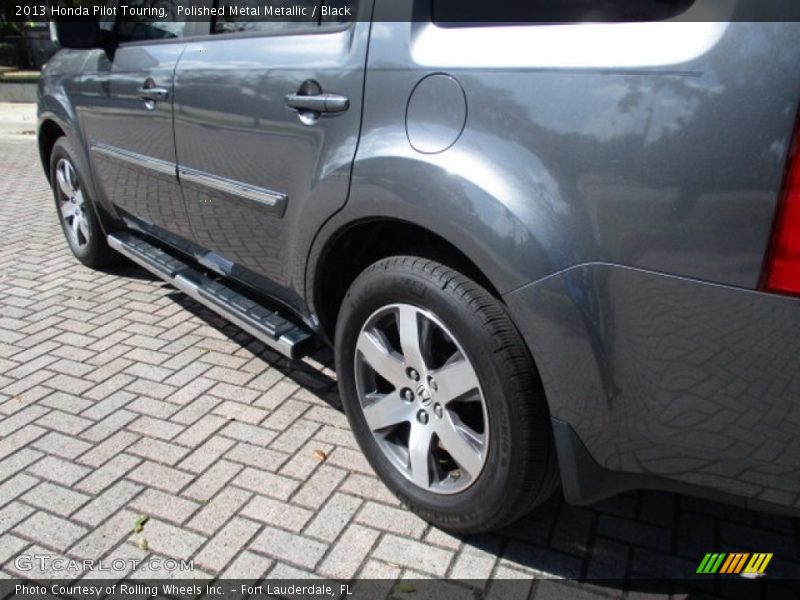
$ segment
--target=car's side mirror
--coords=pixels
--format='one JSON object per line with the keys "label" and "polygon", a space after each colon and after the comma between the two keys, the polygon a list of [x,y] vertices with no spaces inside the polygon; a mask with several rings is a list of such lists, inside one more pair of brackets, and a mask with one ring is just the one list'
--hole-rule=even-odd
{"label": "car's side mirror", "polygon": [[100,23],[96,20],[82,19],[80,20],[50,21],[50,27],[51,37],[52,41],[63,48],[86,49],[98,48],[102,47]]}

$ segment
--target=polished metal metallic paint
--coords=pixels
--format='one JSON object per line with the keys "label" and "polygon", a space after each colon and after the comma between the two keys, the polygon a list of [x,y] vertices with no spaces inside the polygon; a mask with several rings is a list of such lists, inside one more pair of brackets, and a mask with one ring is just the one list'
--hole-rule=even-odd
{"label": "polished metal metallic paint", "polygon": [[[664,23],[673,27],[676,42],[693,32],[716,43],[695,45],[704,52],[685,62],[685,50],[677,43],[673,62],[662,56],[656,65],[580,67],[570,55],[559,68],[553,56],[528,55],[528,68],[521,67],[517,47],[509,43],[485,49],[500,63],[505,55],[515,68],[480,69],[446,62],[447,73],[458,79],[465,91],[470,111],[465,130],[455,145],[442,154],[427,157],[413,150],[402,134],[403,105],[418,81],[440,65],[415,63],[415,33],[434,26],[418,23],[375,23],[370,49],[363,128],[347,212],[355,217],[371,211],[365,204],[378,204],[385,213],[422,224],[432,221],[453,242],[477,262],[501,293],[582,262],[606,261],[754,288],[759,276],[800,94],[798,23],[729,23],[720,37],[720,24]],[[574,25],[579,28],[629,28],[628,24]],[[518,27],[534,37],[542,27]]]}
{"label": "polished metal metallic paint", "polygon": [[665,477],[695,486],[708,487],[768,503],[800,508],[800,408],[796,399],[800,396],[800,303],[795,299],[616,265],[594,263],[577,266],[525,287],[505,297],[537,361],[553,416],[571,425],[598,463],[609,470]]}
{"label": "polished metal metallic paint", "polygon": [[[149,223],[187,237],[191,235],[181,192],[175,172],[177,162],[172,131],[172,98],[148,103],[139,91],[145,86],[160,87],[171,91],[172,74],[184,49],[183,43],[153,44],[136,43],[122,46],[115,51],[112,61],[102,50],[90,51],[82,73],[71,82],[72,92],[70,100],[76,108],[81,127],[88,143],[88,151],[102,202],[111,208],[119,208]],[[115,149],[118,154],[139,155],[139,162],[113,158]]]}
{"label": "polished metal metallic paint", "polygon": [[[553,417],[571,425],[597,464],[613,470],[703,486],[783,506],[800,507],[797,395],[800,377],[798,300],[755,292],[768,243],[800,95],[800,23],[692,22],[578,24],[444,29],[427,22],[388,22],[389,16],[424,14],[426,2],[375,3],[374,20],[311,35],[209,37],[148,45],[128,54],[128,68],[108,64],[103,50],[59,52],[42,76],[40,107],[41,119],[51,119],[89,146],[104,144],[287,196],[284,216],[254,205],[237,209],[225,197],[207,199],[193,187],[92,159],[101,199],[112,217],[120,208],[180,236],[168,243],[212,249],[234,265],[227,273],[280,300],[313,324],[316,288],[327,246],[352,224],[378,219],[408,221],[434,232],[464,252],[505,300],[537,363]],[[406,117],[413,89],[432,74],[459,82],[467,108],[463,131],[433,153],[409,142]],[[318,81],[323,91],[348,96],[350,109],[307,126],[283,102],[307,79]],[[167,105],[147,112],[134,97],[150,64],[160,84],[173,86],[175,150]],[[442,109],[432,101],[413,104],[413,125],[434,121]],[[733,15],[739,3],[727,0]]]}
{"label": "polished metal metallic paint", "polygon": [[[244,267],[266,276],[282,287],[292,288],[294,269],[304,263],[310,238],[330,216],[346,202],[350,171],[358,139],[364,71],[370,23],[361,22],[349,27],[261,37],[220,36],[190,43],[175,73],[175,135],[180,166],[270,190],[286,196],[285,213],[279,214],[258,207],[232,203],[183,186],[189,217],[197,242]],[[303,122],[297,112],[287,107],[285,96],[297,92],[307,80],[317,82],[323,92],[346,96],[350,102],[348,110],[320,118],[313,126]]]}
{"label": "polished metal metallic paint", "polygon": [[464,91],[456,79],[440,72],[425,77],[415,86],[410,95],[406,109],[406,131],[409,143],[416,151],[427,154],[439,153],[449,149],[459,138],[465,127],[468,108]]}

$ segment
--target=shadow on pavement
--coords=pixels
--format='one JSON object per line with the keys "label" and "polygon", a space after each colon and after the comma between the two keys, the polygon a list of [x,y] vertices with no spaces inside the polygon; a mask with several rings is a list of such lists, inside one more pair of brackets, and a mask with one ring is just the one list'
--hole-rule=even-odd
{"label": "shadow on pavement", "polygon": [[[270,366],[278,369],[286,376],[338,411],[343,411],[338,394],[336,381],[332,376],[322,372],[323,367],[333,369],[333,353],[328,347],[320,347],[307,361],[291,360],[274,351],[238,327],[178,290],[168,294],[168,297],[234,342],[246,348]],[[153,280],[159,279],[153,276]]]}
{"label": "shadow on pavement", "polygon": [[128,260],[123,260],[121,263],[98,269],[101,273],[143,281],[161,281],[159,278],[145,269]]}

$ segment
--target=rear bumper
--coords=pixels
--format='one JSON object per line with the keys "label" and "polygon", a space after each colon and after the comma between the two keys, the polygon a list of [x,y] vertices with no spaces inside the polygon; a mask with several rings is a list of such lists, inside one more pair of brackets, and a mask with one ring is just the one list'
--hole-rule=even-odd
{"label": "rear bumper", "polygon": [[[574,502],[590,501],[633,487],[660,487],[680,491],[707,490],[760,507],[771,506],[800,511],[800,300],[605,264],[577,266],[509,293],[505,298],[536,360],[545,388],[553,419],[573,432],[588,456],[607,477],[598,477],[589,485],[569,485],[570,473],[562,473],[568,498]],[[565,460],[567,435],[556,432],[562,469],[576,469]]]}

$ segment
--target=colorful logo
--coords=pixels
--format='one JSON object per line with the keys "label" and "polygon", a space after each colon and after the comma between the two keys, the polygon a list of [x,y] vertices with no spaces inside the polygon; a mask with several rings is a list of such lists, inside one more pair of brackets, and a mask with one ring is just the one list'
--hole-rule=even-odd
{"label": "colorful logo", "polygon": [[756,577],[764,574],[767,566],[773,557],[773,553],[707,553],[704,557],[697,569],[696,573],[701,574],[740,574],[744,576]]}

